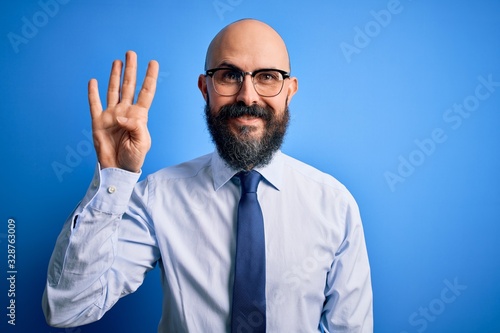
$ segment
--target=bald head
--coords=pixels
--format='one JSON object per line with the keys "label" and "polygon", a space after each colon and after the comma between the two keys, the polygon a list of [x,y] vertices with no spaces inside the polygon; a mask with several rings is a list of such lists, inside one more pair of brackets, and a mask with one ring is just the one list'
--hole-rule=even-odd
{"label": "bald head", "polygon": [[230,24],[221,30],[215,37],[210,44],[207,51],[205,65],[205,70],[223,65],[235,65],[242,69],[249,71],[261,68],[275,68],[290,71],[290,64],[288,52],[285,43],[279,34],[270,26],[260,21],[252,19],[244,19]]}

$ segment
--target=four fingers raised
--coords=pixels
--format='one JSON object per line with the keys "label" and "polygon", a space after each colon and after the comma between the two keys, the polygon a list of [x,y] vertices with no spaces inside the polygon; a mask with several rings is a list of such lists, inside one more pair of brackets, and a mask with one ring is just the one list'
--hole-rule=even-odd
{"label": "four fingers raised", "polygon": [[[137,54],[131,50],[126,53],[125,67],[122,83],[121,80],[123,65],[122,61],[116,60],[113,62],[109,80],[107,95],[107,109],[112,108],[121,103],[133,104],[136,86],[137,66]],[[143,83],[137,102],[138,106],[148,109],[151,105],[155,93],[159,67],[158,61],[152,60],[148,65],[147,71]],[[96,79],[91,79],[88,84],[88,99],[92,118],[97,117],[103,110],[98,89],[98,84]]]}

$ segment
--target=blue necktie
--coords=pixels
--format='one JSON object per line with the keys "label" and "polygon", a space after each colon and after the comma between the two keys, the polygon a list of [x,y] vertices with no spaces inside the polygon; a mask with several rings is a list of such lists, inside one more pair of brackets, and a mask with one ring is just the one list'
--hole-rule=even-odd
{"label": "blue necktie", "polygon": [[236,245],[235,276],[234,280],[231,328],[232,333],[266,332],[266,311],[265,288],[266,273],[265,260],[265,238],[262,212],[257,197],[257,188],[262,175],[253,170],[249,172],[241,172],[237,175],[240,179],[242,192],[238,208],[238,215]]}

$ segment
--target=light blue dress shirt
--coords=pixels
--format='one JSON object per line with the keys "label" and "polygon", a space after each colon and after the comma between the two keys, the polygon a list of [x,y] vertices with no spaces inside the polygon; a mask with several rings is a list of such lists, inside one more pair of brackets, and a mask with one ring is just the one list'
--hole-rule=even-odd
{"label": "light blue dress shirt", "polygon": [[[163,169],[138,182],[139,175],[115,168],[96,169],[95,177],[83,200],[66,222],[56,244],[49,266],[47,283],[43,298],[43,309],[49,324],[56,326],[77,326],[98,320],[122,297],[133,292],[142,284],[145,274],[156,265],[160,265],[164,297],[159,332],[217,332],[229,332],[234,266],[236,220],[240,189],[234,170],[228,168],[216,152],[183,164]],[[372,295],[370,271],[362,225],[356,202],[344,186],[332,177],[278,151],[268,166],[256,169],[264,178],[258,188],[258,197],[264,216],[266,244],[266,307],[268,332],[373,332]],[[251,328],[251,319],[242,325]]]}

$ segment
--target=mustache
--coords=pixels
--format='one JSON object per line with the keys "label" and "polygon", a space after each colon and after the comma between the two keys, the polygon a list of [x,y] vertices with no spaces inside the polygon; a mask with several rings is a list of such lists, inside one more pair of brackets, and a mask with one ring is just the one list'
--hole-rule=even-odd
{"label": "mustache", "polygon": [[220,108],[219,115],[218,113],[218,118],[222,120],[244,116],[251,116],[261,118],[268,121],[272,118],[273,111],[257,105],[256,104],[249,106],[239,103],[234,104],[226,105]]}

